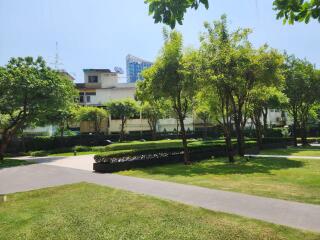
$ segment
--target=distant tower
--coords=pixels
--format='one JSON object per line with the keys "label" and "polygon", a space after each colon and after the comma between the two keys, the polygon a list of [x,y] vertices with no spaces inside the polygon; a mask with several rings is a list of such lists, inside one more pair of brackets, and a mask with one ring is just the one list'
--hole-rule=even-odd
{"label": "distant tower", "polygon": [[54,60],[54,64],[53,62],[55,70],[59,70],[60,66],[64,65],[60,62],[59,52],[58,43],[57,41],[56,44],[56,50]]}
{"label": "distant tower", "polygon": [[132,83],[137,82],[135,81],[140,80],[142,79],[141,74],[142,71],[147,68],[151,66],[152,66],[153,63],[142,59],[131,55],[127,55],[126,60],[127,79],[127,82]]}

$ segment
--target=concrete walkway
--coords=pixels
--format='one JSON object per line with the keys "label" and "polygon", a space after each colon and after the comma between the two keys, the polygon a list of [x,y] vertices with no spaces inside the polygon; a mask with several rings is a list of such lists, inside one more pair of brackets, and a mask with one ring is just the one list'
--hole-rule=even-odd
{"label": "concrete walkway", "polygon": [[19,157],[15,157],[14,159],[30,161],[42,164],[54,166],[71,168],[76,169],[91,171],[93,171],[94,155],[81,155],[77,156],[67,156],[69,157],[64,156],[60,156],[60,157],[56,156],[36,157],[29,156]]}
{"label": "concrete walkway", "polygon": [[255,157],[272,158],[282,158],[299,159],[315,159],[320,160],[320,157],[310,156],[304,156],[288,155],[272,155],[256,154],[247,154],[244,156],[249,157]]}
{"label": "concrete walkway", "polygon": [[216,211],[224,212],[262,220],[269,222],[312,231],[320,232],[320,206],[254,196],[238,193],[210,189],[194,186],[132,177],[122,176],[114,174],[99,174],[88,171],[42,164],[31,165],[9,168],[0,170],[0,194],[5,194],[55,186],[80,182],[88,182],[148,195],[179,202]]}

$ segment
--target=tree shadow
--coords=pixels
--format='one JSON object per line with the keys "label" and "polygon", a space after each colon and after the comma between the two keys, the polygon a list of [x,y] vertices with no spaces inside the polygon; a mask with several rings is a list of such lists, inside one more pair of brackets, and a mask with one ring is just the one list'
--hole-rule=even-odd
{"label": "tree shadow", "polygon": [[140,168],[139,170],[148,174],[158,174],[170,176],[182,176],[189,177],[199,175],[205,175],[209,174],[216,175],[241,174],[249,174],[260,173],[271,174],[271,170],[279,170],[293,168],[299,168],[304,166],[303,162],[298,160],[294,160],[283,158],[250,158],[249,162],[244,159],[240,160],[235,163],[229,163],[224,159],[217,159],[194,163],[193,165],[176,164],[159,166],[155,167],[147,168]]}

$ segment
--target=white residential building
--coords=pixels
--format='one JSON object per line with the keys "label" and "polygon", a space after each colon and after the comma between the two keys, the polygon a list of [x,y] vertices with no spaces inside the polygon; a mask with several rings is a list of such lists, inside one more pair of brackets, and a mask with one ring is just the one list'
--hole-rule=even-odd
{"label": "white residential building", "polygon": [[[120,83],[119,80],[118,74],[107,69],[84,69],[84,83],[76,84],[76,86],[79,91],[79,101],[81,105],[92,106],[103,106],[104,104],[113,100],[118,100],[126,98],[130,98],[134,99],[136,88],[134,83]],[[150,129],[148,123],[146,119],[132,119],[127,121],[126,132],[136,132],[149,131]],[[175,119],[170,118],[168,119],[162,119],[159,121],[158,130],[160,132],[166,131],[169,132],[175,131],[177,127],[177,123]],[[120,120],[112,120],[110,117],[108,126],[106,130],[107,133],[118,133],[120,130]],[[193,119],[188,117],[185,121],[186,129],[193,130]],[[80,129],[85,132],[91,129]]]}

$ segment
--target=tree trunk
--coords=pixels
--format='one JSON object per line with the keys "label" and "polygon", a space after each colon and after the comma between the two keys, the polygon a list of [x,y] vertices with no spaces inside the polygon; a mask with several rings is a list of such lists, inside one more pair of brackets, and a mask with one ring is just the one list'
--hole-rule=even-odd
{"label": "tree trunk", "polygon": [[265,111],[262,111],[263,119],[263,128],[265,134],[268,128],[267,118],[268,112],[268,108],[265,108]]}
{"label": "tree trunk", "polygon": [[0,146],[0,161],[1,163],[4,159],[4,156],[6,152],[8,146],[11,140],[11,138],[5,131],[2,136],[2,140]]}
{"label": "tree trunk", "polygon": [[242,157],[244,156],[244,138],[242,129],[241,125],[241,121],[239,117],[239,119],[235,118],[235,124],[237,137],[238,153],[239,156]]}
{"label": "tree trunk", "polygon": [[203,139],[207,139],[208,135],[208,132],[207,123],[208,122],[204,121],[204,126]]}
{"label": "tree trunk", "polygon": [[309,145],[307,139],[307,134],[306,123],[304,120],[301,124],[301,135],[302,145],[305,146]]}
{"label": "tree trunk", "polygon": [[184,163],[187,165],[191,163],[190,160],[190,156],[188,148],[186,133],[184,123],[184,118],[180,115],[182,114],[179,114],[179,118],[181,133],[182,142],[184,151]]}
{"label": "tree trunk", "polygon": [[230,163],[234,163],[235,162],[234,159],[233,149],[232,142],[230,134],[225,132],[225,136],[226,148],[228,159]]}
{"label": "tree trunk", "polygon": [[295,148],[296,147],[298,146],[297,139],[297,126],[298,124],[297,115],[295,112],[293,115],[293,126],[292,131],[294,143]]}
{"label": "tree trunk", "polygon": [[124,130],[125,120],[123,119],[121,119],[121,124],[120,137],[119,141],[122,142],[124,139]]}
{"label": "tree trunk", "polygon": [[260,123],[257,123],[255,127],[256,129],[255,128],[256,133],[257,143],[259,149],[263,148],[262,147],[262,134],[261,127]]}
{"label": "tree trunk", "polygon": [[[261,149],[262,147],[262,133],[264,129],[264,125],[262,125],[260,117],[261,117],[261,113],[258,109],[258,111],[254,112],[252,118],[255,128],[255,130],[258,148]],[[263,116],[263,113],[262,114]]]}

